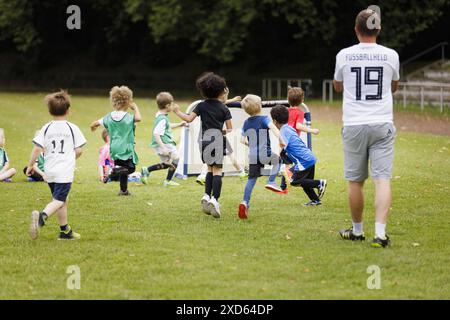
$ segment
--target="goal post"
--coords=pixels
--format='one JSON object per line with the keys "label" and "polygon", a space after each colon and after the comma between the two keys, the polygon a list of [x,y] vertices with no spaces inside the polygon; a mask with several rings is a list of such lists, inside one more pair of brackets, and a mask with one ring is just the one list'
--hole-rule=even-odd
{"label": "goal post", "polygon": [[[177,178],[185,179],[190,176],[197,175],[201,173],[203,166],[198,141],[201,130],[201,121],[199,116],[191,123],[182,129],[180,137],[179,152],[180,159],[176,174]],[[233,154],[239,164],[244,167],[248,168],[248,147],[240,143],[242,128],[245,121],[249,116],[243,109],[240,102],[234,102],[227,105],[231,112],[233,124],[233,131],[226,136],[230,145],[233,150]],[[275,100],[273,101],[263,101],[261,114],[269,116],[271,108],[278,105],[290,106],[287,100]],[[224,175],[235,175],[239,173],[233,166],[229,157],[225,156],[223,169]],[[270,134],[272,151],[279,154],[280,150],[278,140],[271,132]],[[307,104],[302,104],[303,111],[305,112],[305,125],[311,126],[311,114]],[[310,150],[312,148],[312,139],[311,134],[302,132],[301,137]],[[198,100],[189,105],[186,111],[187,114],[191,113],[202,100]]]}

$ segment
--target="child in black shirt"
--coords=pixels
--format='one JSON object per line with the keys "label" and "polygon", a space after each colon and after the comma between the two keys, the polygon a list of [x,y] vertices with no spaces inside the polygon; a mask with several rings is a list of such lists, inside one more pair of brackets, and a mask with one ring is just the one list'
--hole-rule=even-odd
{"label": "child in black shirt", "polygon": [[[197,105],[195,109],[188,115],[181,112],[179,107],[175,107],[174,111],[181,119],[189,123],[195,120],[198,116],[201,118],[202,126],[199,138],[199,145],[201,152],[202,161],[208,165],[208,172],[205,183],[205,194],[201,201],[203,211],[207,214],[209,214],[216,218],[220,218],[220,206],[218,202],[221,193],[222,183],[222,175],[223,159],[225,154],[224,135],[232,130],[231,114],[228,108],[224,104],[228,97],[229,91],[225,79],[213,73],[209,72],[200,76],[197,80],[196,84],[198,88],[205,100]],[[226,130],[223,129],[225,123]]]}

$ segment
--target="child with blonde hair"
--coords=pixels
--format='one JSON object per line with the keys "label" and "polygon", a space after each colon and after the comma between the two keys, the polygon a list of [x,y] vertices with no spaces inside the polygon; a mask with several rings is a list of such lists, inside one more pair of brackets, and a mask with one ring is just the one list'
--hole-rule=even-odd
{"label": "child with blonde hair", "polygon": [[[111,104],[114,110],[102,118],[92,123],[90,127],[93,132],[100,126],[103,126],[108,132],[110,139],[110,149],[111,157],[115,164],[112,174],[119,176],[120,186],[119,196],[129,196],[128,183],[128,175],[134,173],[138,162],[138,157],[135,151],[135,124],[143,119],[142,118],[138,107],[133,101],[133,92],[127,86],[114,86],[110,92],[110,98]],[[134,113],[134,115],[127,113],[130,108]]]}
{"label": "child with blonde hair", "polygon": [[274,192],[281,193],[282,189],[275,182],[279,170],[280,160],[278,156],[272,152],[269,131],[272,131],[280,141],[280,145],[284,145],[277,127],[272,122],[268,116],[261,115],[262,107],[262,102],[260,97],[255,95],[248,95],[242,100],[241,104],[245,111],[250,116],[243,124],[241,142],[249,147],[249,171],[248,180],[244,192],[244,198],[239,207],[238,216],[242,219],[247,219],[250,200],[251,195],[258,178],[262,175],[261,172],[265,165],[272,165],[272,169],[267,183],[265,188]]}
{"label": "child with blonde hair", "polygon": [[4,130],[0,127],[0,181],[9,182],[10,182],[12,177],[16,174],[16,169],[12,168],[10,168],[9,159],[6,151],[4,147],[6,142]]}
{"label": "child with blonde hair", "polygon": [[163,184],[165,187],[172,186],[178,186],[180,185],[172,180],[178,165],[179,157],[175,142],[172,135],[172,129],[185,126],[187,122],[182,122],[175,124],[171,124],[169,118],[169,113],[176,107],[173,96],[168,92],[162,92],[157,95],[156,100],[159,111],[156,114],[153,129],[151,146],[159,157],[161,162],[157,164],[147,167],[142,167],[141,172],[141,179],[142,183],[147,184],[150,173],[154,171],[168,169],[167,175]]}

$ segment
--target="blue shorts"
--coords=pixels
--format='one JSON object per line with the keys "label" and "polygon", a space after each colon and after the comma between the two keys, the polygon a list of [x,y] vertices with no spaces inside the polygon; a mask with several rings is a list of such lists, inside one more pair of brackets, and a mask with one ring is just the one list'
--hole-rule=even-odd
{"label": "blue shorts", "polygon": [[50,187],[53,199],[58,200],[56,201],[66,202],[67,200],[68,195],[70,191],[72,183],[48,183],[49,187]]}

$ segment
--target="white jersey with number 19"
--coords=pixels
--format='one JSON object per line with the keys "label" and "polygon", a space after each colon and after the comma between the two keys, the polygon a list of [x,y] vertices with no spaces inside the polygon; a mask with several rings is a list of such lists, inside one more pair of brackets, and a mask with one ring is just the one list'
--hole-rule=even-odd
{"label": "white jersey with number 19", "polygon": [[360,44],[341,50],[336,57],[336,67],[334,77],[335,80],[344,83],[343,103],[343,118],[344,126],[360,125],[378,123],[393,123],[393,100],[391,88],[391,82],[400,80],[399,69],[399,57],[396,51],[374,43],[360,43]]}
{"label": "white jersey with number 19", "polygon": [[43,126],[39,133],[33,140],[34,144],[44,149],[45,169],[45,173],[48,179],[47,182],[52,183],[69,183],[73,182],[76,159],[75,149],[79,148],[86,144],[86,139],[78,127],[74,124],[64,120],[59,121],[52,121]]}

